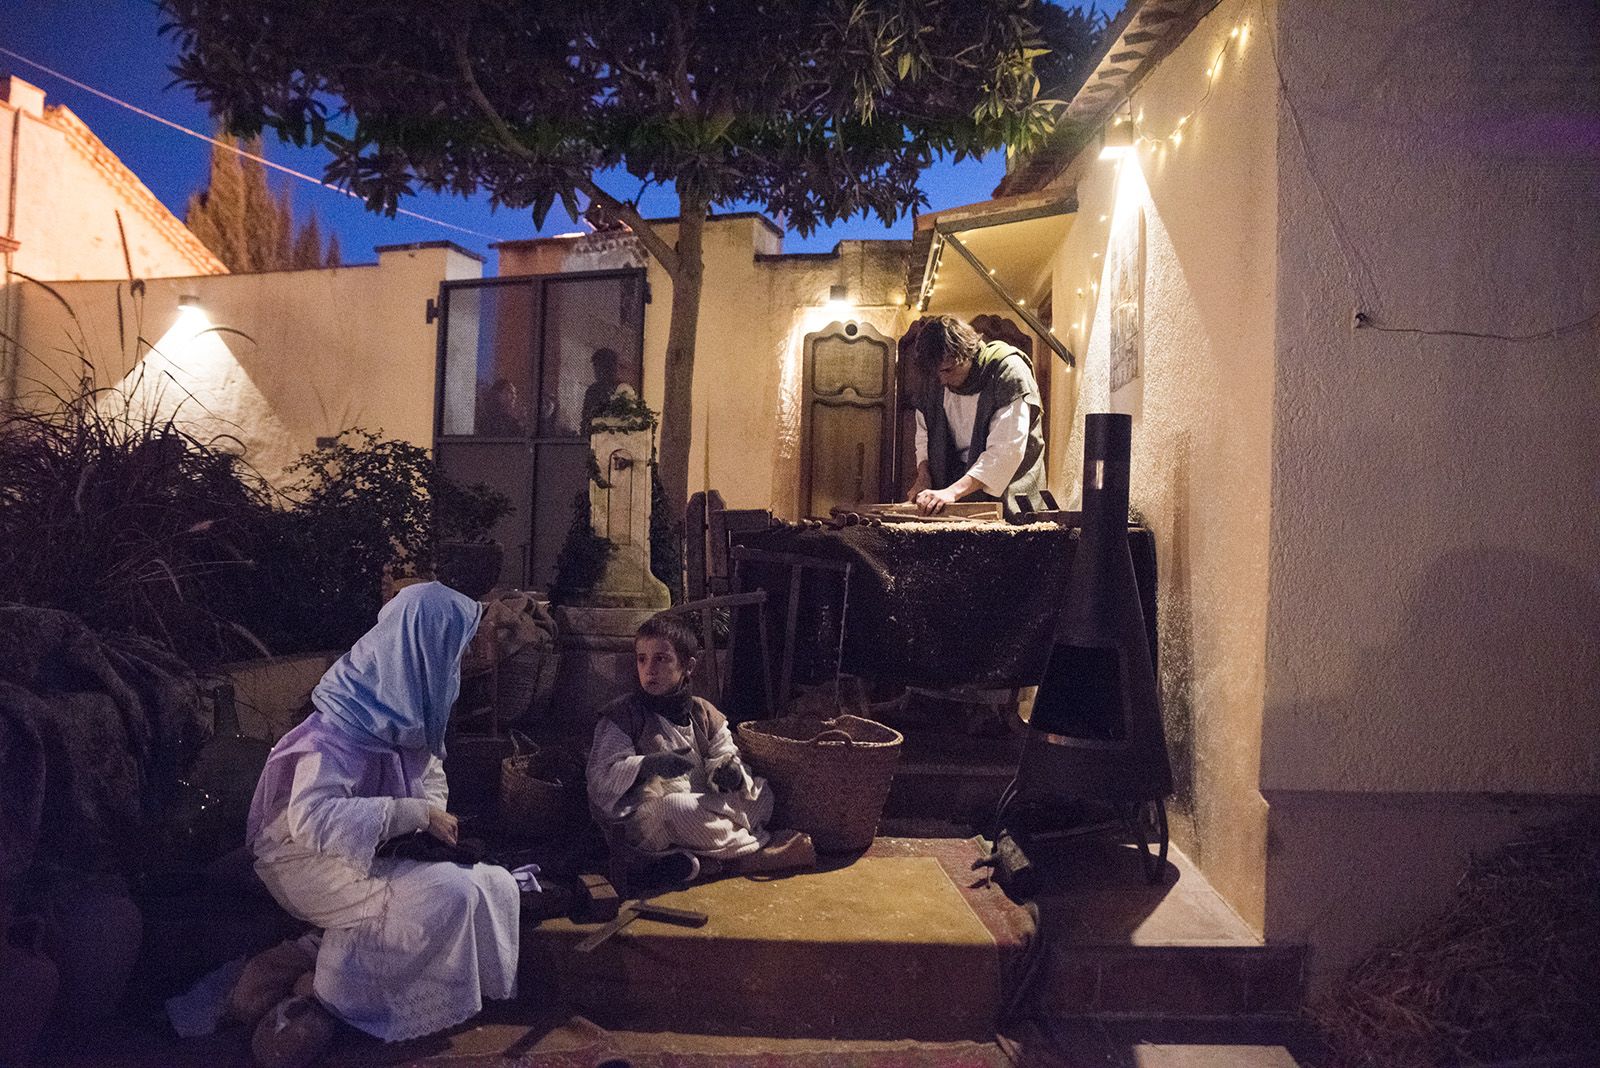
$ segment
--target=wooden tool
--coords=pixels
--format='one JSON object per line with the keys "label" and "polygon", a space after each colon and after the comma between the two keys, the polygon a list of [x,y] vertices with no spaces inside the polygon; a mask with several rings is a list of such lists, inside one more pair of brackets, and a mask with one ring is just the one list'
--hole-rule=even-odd
{"label": "wooden tool", "polygon": [[584,874],[579,876],[578,894],[574,909],[574,918],[580,922],[597,923],[609,922],[617,918],[621,902],[620,896],[606,877],[596,874]]}
{"label": "wooden tool", "polygon": [[939,515],[923,515],[915,504],[908,502],[888,502],[862,505],[849,509],[833,508],[832,512],[837,516],[843,513],[854,514],[862,518],[872,517],[887,522],[946,522],[954,520],[973,521],[1001,521],[1003,517],[1002,508],[998,502],[988,501],[957,501],[947,505]]}
{"label": "wooden tool", "polygon": [[644,918],[681,926],[696,928],[704,926],[709,920],[708,914],[694,910],[680,909],[664,906],[647,901],[630,901],[623,905],[615,918],[600,929],[579,942],[575,948],[575,952],[588,954],[637,919]]}

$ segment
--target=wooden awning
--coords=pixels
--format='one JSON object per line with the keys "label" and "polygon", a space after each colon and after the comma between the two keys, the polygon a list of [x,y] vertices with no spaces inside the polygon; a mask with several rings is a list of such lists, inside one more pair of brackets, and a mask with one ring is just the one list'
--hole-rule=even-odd
{"label": "wooden awning", "polygon": [[1037,317],[1031,300],[1049,287],[1052,258],[1066,237],[1076,212],[1076,197],[1056,192],[1004,197],[918,216],[915,224],[907,287],[911,307],[922,314],[961,309],[996,296],[1070,367],[1075,363],[1073,355]]}

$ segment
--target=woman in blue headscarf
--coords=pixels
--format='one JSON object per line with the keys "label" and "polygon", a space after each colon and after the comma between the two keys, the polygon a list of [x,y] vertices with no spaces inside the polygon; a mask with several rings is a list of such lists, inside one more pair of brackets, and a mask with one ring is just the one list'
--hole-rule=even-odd
{"label": "woman in blue headscarf", "polygon": [[285,910],[324,931],[315,957],[314,1002],[279,1006],[257,1030],[257,1046],[277,1032],[301,1032],[294,1018],[326,1009],[339,1019],[381,1039],[398,1042],[458,1024],[481,1010],[483,999],[514,997],[518,944],[519,891],[514,876],[499,867],[378,858],[377,847],[390,838],[422,830],[453,845],[457,820],[446,812],[447,789],[442,764],[448,718],[460,688],[460,661],[478,626],[482,605],[438,582],[406,586],[381,610],[376,625],[328,670],[311,694],[316,711],[275,746],[255,791],[248,827],[257,872]]}

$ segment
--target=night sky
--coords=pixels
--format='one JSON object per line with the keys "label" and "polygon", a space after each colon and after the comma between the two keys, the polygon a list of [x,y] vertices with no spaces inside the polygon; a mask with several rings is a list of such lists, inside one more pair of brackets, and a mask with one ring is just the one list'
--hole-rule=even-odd
{"label": "night sky", "polygon": [[[206,109],[183,88],[170,86],[175,44],[157,33],[161,18],[153,0],[0,0],[0,46],[193,130],[210,133],[214,126]],[[579,230],[558,206],[551,212],[542,231],[534,228],[528,211],[491,211],[485,196],[470,199],[421,192],[401,206],[475,233],[467,233],[404,217],[391,219],[366,211],[358,200],[274,173],[274,188],[292,187],[297,219],[315,210],[324,228],[337,231],[346,262],[368,262],[376,245],[446,238],[486,255],[489,242]],[[188,197],[204,183],[211,146],[95,97],[10,56],[0,55],[0,69],[44,88],[47,104],[66,103],[181,219]],[[1003,156],[993,152],[984,160],[938,164],[923,175],[923,187],[933,210],[987,199],[1003,173]],[[909,217],[892,228],[858,218],[802,238],[792,233],[785,238],[786,251],[828,251],[839,239],[910,237]],[[319,177],[326,159],[322,151],[268,143],[267,158]],[[672,191],[656,188],[647,194],[642,205],[645,216],[677,214]],[[638,183],[625,174],[601,180],[614,194],[632,197]]]}

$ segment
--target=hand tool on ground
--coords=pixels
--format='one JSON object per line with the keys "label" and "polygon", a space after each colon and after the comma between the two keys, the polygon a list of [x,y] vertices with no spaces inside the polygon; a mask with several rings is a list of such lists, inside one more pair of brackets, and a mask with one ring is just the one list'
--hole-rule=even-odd
{"label": "hand tool on ground", "polygon": [[616,917],[599,930],[591,934],[576,945],[575,952],[588,954],[637,919],[644,918],[677,925],[697,928],[705,925],[709,918],[707,914],[699,911],[667,907],[647,901],[629,901],[622,905]]}

